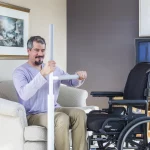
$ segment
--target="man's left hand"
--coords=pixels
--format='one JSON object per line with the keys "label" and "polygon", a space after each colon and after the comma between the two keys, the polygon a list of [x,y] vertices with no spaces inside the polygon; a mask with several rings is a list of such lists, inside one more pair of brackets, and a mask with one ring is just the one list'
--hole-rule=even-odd
{"label": "man's left hand", "polygon": [[85,80],[87,77],[87,72],[85,71],[79,71],[75,73],[79,76],[79,80]]}

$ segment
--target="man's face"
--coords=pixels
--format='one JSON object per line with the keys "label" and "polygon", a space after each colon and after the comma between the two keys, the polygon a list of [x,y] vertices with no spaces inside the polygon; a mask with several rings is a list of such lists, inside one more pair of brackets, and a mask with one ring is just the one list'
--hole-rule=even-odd
{"label": "man's face", "polygon": [[38,42],[33,42],[33,48],[30,50],[28,49],[29,60],[32,64],[37,66],[42,64],[43,62],[43,61],[45,54],[45,48],[46,48],[45,44],[37,43]]}

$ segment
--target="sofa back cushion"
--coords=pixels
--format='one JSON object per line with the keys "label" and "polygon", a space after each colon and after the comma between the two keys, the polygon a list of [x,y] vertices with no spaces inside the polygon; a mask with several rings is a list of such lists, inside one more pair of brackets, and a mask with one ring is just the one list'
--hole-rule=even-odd
{"label": "sofa back cushion", "polygon": [[60,88],[60,90],[58,98],[58,103],[63,107],[82,107],[86,106],[86,100],[88,96],[88,92],[85,90],[72,87],[68,87],[68,86],[61,85]]}
{"label": "sofa back cushion", "polygon": [[17,94],[15,88],[13,84],[13,81],[11,80],[7,80],[5,81],[0,81],[0,98],[2,98],[13,101],[18,102]]}
{"label": "sofa back cushion", "polygon": [[[86,90],[79,89],[77,88],[69,87],[62,85],[60,86],[60,90],[58,98],[58,102],[61,106],[68,107],[82,107],[86,106],[86,100],[88,96],[88,94]],[[18,102],[17,92],[16,91],[12,80],[6,80],[4,81],[0,81],[0,98],[2,98],[12,101]]]}

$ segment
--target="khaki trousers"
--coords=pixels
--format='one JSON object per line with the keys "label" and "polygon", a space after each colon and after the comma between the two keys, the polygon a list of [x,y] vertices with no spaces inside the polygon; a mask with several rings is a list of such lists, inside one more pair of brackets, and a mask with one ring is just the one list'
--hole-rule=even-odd
{"label": "khaki trousers", "polygon": [[[73,108],[66,108],[62,107],[60,108],[56,108],[55,111],[55,118],[54,122],[55,126],[55,150],[70,150],[69,139],[69,128],[71,128],[72,134],[72,146],[73,150],[87,150],[86,133],[86,115],[84,111],[79,109]],[[43,126],[47,128],[47,113],[41,113],[39,114],[34,115],[30,115],[26,118],[28,118],[28,124],[31,125],[38,125]]]}

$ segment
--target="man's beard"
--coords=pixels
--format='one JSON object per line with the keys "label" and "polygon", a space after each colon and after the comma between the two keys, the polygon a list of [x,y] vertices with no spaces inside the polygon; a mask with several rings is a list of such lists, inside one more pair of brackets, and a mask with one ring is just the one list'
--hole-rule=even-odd
{"label": "man's beard", "polygon": [[[44,62],[40,60],[39,61],[35,61],[35,65],[37,65],[37,66],[42,64]],[[37,56],[39,57],[35,57],[38,58],[43,58],[43,56]]]}

